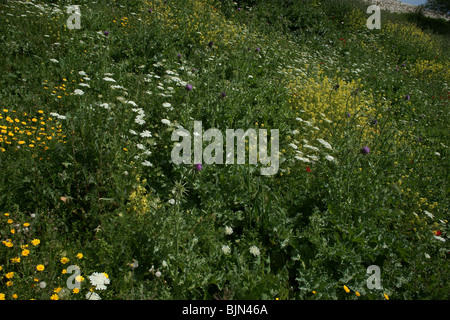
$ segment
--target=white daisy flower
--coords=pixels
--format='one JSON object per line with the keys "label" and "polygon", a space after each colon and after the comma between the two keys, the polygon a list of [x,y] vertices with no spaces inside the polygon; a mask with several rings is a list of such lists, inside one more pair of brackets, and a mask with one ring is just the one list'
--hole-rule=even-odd
{"label": "white daisy flower", "polygon": [[332,149],[331,145],[329,143],[322,139],[317,139],[317,141],[318,141],[328,149]]}
{"label": "white daisy flower", "polygon": [[145,123],[145,119],[144,121],[141,117],[137,117],[135,120],[135,123],[142,125]]}
{"label": "white daisy flower", "polygon": [[424,211],[424,212],[428,217],[433,218],[434,218],[434,215],[429,212],[425,210]]}
{"label": "white daisy flower", "polygon": [[150,131],[146,130],[145,130],[139,135],[142,137],[152,137],[152,135]]}
{"label": "white daisy flower", "polygon": [[303,147],[308,148],[315,151],[320,151],[317,147],[311,146],[307,144],[304,144]]}
{"label": "white daisy flower", "polygon": [[103,80],[109,82],[115,82],[117,81],[112,78],[108,77],[104,77]]}
{"label": "white daisy flower", "polygon": [[91,284],[98,290],[105,290],[107,289],[106,284],[108,284],[110,283],[110,279],[103,273],[94,272],[92,275],[88,276],[89,279]]}
{"label": "white daisy flower", "polygon": [[231,227],[227,226],[225,228],[225,234],[230,235],[233,233],[233,229]]}
{"label": "white daisy flower", "polygon": [[149,167],[154,165],[150,162],[151,161],[146,160],[142,162],[142,165]]}
{"label": "white daisy flower", "polygon": [[88,87],[89,89],[90,85],[86,83],[79,83],[79,86],[86,87]]}
{"label": "white daisy flower", "polygon": [[83,95],[84,93],[82,90],[78,89],[77,88],[74,92],[75,95]]}
{"label": "white daisy flower", "polygon": [[259,248],[253,245],[254,246],[251,246],[249,250],[251,254],[255,256],[256,257],[260,255],[260,251]]}
{"label": "white daisy flower", "polygon": [[171,124],[170,120],[166,119],[162,119],[161,122],[167,125],[170,125]]}
{"label": "white daisy flower", "polygon": [[82,76],[86,76],[87,74],[83,71],[79,71],[78,74]]}
{"label": "white daisy flower", "polygon": [[171,103],[165,102],[167,103],[163,103],[163,107],[168,108],[170,108],[172,106]]}
{"label": "white daisy flower", "polygon": [[311,161],[307,158],[306,158],[299,156],[295,156],[295,159],[308,163]]}
{"label": "white daisy flower", "polygon": [[314,161],[318,161],[319,159],[317,156],[313,155],[307,155],[305,156]]}
{"label": "white daisy flower", "polygon": [[227,245],[223,245],[221,249],[224,254],[227,255],[231,253],[231,250],[229,246]]}
{"label": "white daisy flower", "polygon": [[59,61],[55,59],[50,59],[51,62],[55,63],[59,63]]}

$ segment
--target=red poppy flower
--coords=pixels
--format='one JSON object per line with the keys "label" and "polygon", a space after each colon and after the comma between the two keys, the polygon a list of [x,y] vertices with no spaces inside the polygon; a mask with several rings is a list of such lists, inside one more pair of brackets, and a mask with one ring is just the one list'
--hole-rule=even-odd
{"label": "red poppy flower", "polygon": [[438,231],[434,231],[434,234],[437,236],[439,236],[443,233],[441,231],[437,230]]}
{"label": "red poppy flower", "polygon": [[312,172],[311,171],[309,167],[306,167],[306,171],[308,172]]}

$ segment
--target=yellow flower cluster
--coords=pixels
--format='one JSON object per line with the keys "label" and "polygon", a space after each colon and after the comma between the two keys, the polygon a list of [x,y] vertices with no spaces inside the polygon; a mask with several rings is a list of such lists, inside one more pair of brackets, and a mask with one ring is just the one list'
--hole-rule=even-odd
{"label": "yellow flower cluster", "polygon": [[358,9],[353,9],[350,15],[347,15],[348,21],[347,19],[346,25],[352,29],[354,30],[358,30],[362,28],[366,27],[367,19],[367,15],[365,15],[363,11]]}
{"label": "yellow flower cluster", "polygon": [[[363,126],[369,122],[375,115],[374,102],[371,92],[363,90],[363,85],[360,79],[347,82],[335,77],[331,79],[319,71],[317,76],[307,77],[291,77],[288,83],[288,88],[290,92],[290,97],[289,101],[292,109],[297,117],[307,121],[301,124],[305,123],[318,130],[311,130],[312,139],[322,138],[326,140],[332,135],[332,128],[335,127],[337,132],[344,132],[338,129],[345,129],[346,120],[348,116],[355,117],[358,125]],[[368,128],[364,133],[363,139],[371,139],[371,134],[377,132],[373,129]]]}
{"label": "yellow flower cluster", "polygon": [[[350,293],[352,291],[345,285],[344,284],[343,288],[346,293]],[[385,293],[383,293],[383,297],[387,300],[389,300],[389,296]],[[358,291],[355,291],[355,295],[358,297],[362,296],[361,295]]]}
{"label": "yellow flower cluster", "polygon": [[446,81],[450,81],[450,62],[447,61],[443,64],[434,60],[429,61],[427,60],[417,60],[412,70],[413,75],[424,80],[435,79],[441,79]]}
{"label": "yellow flower cluster", "polygon": [[424,50],[428,52],[435,52],[440,53],[441,51],[440,46],[432,36],[424,32],[420,28],[413,24],[404,22],[401,24],[391,22],[387,22],[385,28],[383,28],[383,31],[396,39],[400,39],[403,41],[407,41],[411,47],[419,48]]}
{"label": "yellow flower cluster", "polygon": [[15,111],[4,108],[0,110],[0,151],[5,152],[9,148],[17,151],[21,148],[40,148],[43,150],[48,150],[50,141],[54,140],[65,143],[66,142],[62,139],[66,137],[62,131],[62,125],[57,123],[55,119],[44,115],[44,111],[40,110],[38,111],[39,115],[32,116],[24,112],[20,115]]}
{"label": "yellow flower cluster", "polygon": [[168,4],[165,4],[160,1],[150,0],[144,1],[149,7],[154,9],[153,14],[157,16],[160,21],[164,26],[163,30],[170,31],[180,30],[182,27],[186,35],[192,40],[200,44],[206,45],[210,42],[226,47],[234,46],[235,44],[248,34],[245,27],[234,23],[223,16],[218,9],[214,7],[212,1],[196,0],[187,0],[184,6],[185,10],[175,8]]}
{"label": "yellow flower cluster", "polygon": [[127,31],[125,30],[129,29],[134,29],[135,27],[130,25],[130,21],[127,17],[123,17],[119,19],[118,18],[114,18],[113,22],[116,23],[120,24],[120,26],[123,30],[124,28],[124,32],[126,35]]}
{"label": "yellow flower cluster", "polygon": [[[0,265],[0,300],[4,300],[11,297],[14,299],[18,299],[18,293],[23,297],[30,296],[30,292],[17,292],[26,288],[34,289],[39,281],[40,289],[48,285],[42,280],[46,278],[48,263],[43,264],[36,247],[41,246],[41,240],[36,238],[32,239],[28,228],[31,224],[27,222],[20,221],[20,218],[12,217],[10,213],[4,213],[0,220],[0,233],[4,233],[3,230],[9,230],[12,235],[12,239],[7,239],[0,241],[6,248],[5,260],[10,262],[5,265]],[[58,293],[63,289],[57,286],[49,298],[52,300],[60,300]],[[63,256],[60,260],[61,264],[66,264],[70,261],[69,258]],[[79,252],[74,257],[79,261],[84,258],[83,253]],[[84,277],[79,276],[75,280],[79,282],[83,281]],[[61,274],[66,274],[68,270],[64,269]],[[25,237],[19,236],[19,227],[20,229],[20,234],[25,234]],[[17,233],[11,227],[17,228]],[[14,265],[21,264],[19,268]],[[29,284],[24,287],[24,283]]]}
{"label": "yellow flower cluster", "polygon": [[[25,243],[19,239],[9,239],[2,240],[2,243],[7,249],[5,258],[11,262],[7,264],[7,268],[14,268],[14,265],[22,263],[25,265],[32,264],[33,260],[29,257],[32,255],[33,248],[38,246],[40,243],[40,239],[32,239],[29,243]],[[17,231],[26,232],[31,223],[27,222],[14,221],[11,217],[10,213],[4,213],[3,215],[6,228],[13,237],[16,233],[16,227]],[[21,274],[15,271],[4,270],[4,266],[0,265],[0,271],[3,271],[3,276],[0,272],[0,283],[5,283],[7,291],[11,291],[16,280],[20,282],[23,280]],[[41,263],[35,266],[37,271],[43,271],[45,267]],[[6,299],[5,293],[0,293],[0,300]],[[18,295],[14,293],[10,296],[14,299],[17,299]],[[3,282],[3,277],[6,280]],[[16,249],[17,246],[20,249]],[[34,278],[32,282],[35,282]],[[0,290],[2,290],[1,286]]]}
{"label": "yellow flower cluster", "polygon": [[[63,83],[61,85],[55,84],[57,85],[52,85],[48,83],[48,80],[44,80],[43,84],[43,88],[44,90],[48,90],[49,93],[50,91],[50,95],[55,96],[59,99],[62,99],[63,96],[69,96],[70,94],[66,92],[68,88],[67,87],[66,83],[71,83],[65,78],[62,79]],[[83,79],[80,79],[81,82],[83,82]],[[76,80],[72,80],[73,83]]]}
{"label": "yellow flower cluster", "polygon": [[143,185],[147,184],[146,183],[146,179],[141,180],[139,175],[136,178],[137,183],[135,188],[133,192],[129,195],[129,201],[128,212],[132,212],[141,215],[145,214],[149,212],[151,208],[158,208],[159,199],[152,199]]}

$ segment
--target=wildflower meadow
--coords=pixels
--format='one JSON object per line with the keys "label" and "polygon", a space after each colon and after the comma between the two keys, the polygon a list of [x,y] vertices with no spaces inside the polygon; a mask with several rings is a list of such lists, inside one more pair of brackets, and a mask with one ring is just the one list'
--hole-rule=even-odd
{"label": "wildflower meadow", "polygon": [[449,183],[450,22],[409,13],[380,12],[380,28],[368,28],[367,2],[356,0],[249,1],[183,0],[51,0],[0,0],[0,300],[445,300],[450,298]]}

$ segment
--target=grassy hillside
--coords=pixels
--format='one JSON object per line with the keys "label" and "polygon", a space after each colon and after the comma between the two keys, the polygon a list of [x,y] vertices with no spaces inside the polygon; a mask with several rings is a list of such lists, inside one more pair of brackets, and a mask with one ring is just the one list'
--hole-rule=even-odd
{"label": "grassy hillside", "polygon": [[[365,299],[450,299],[449,226],[449,107],[450,87],[449,22],[424,18],[420,15],[381,13],[381,29],[367,29],[367,6],[359,1],[228,1],[198,0],[0,1],[0,289],[0,298],[9,299]],[[214,127],[225,135],[226,129],[256,129],[279,130],[279,171],[273,175],[260,175],[261,164],[173,164],[171,154],[176,143],[171,136],[180,127],[193,134],[195,121],[202,121],[203,132]],[[66,6],[79,5],[80,28],[69,28],[71,14]],[[373,288],[368,266],[379,266],[381,287]]]}

